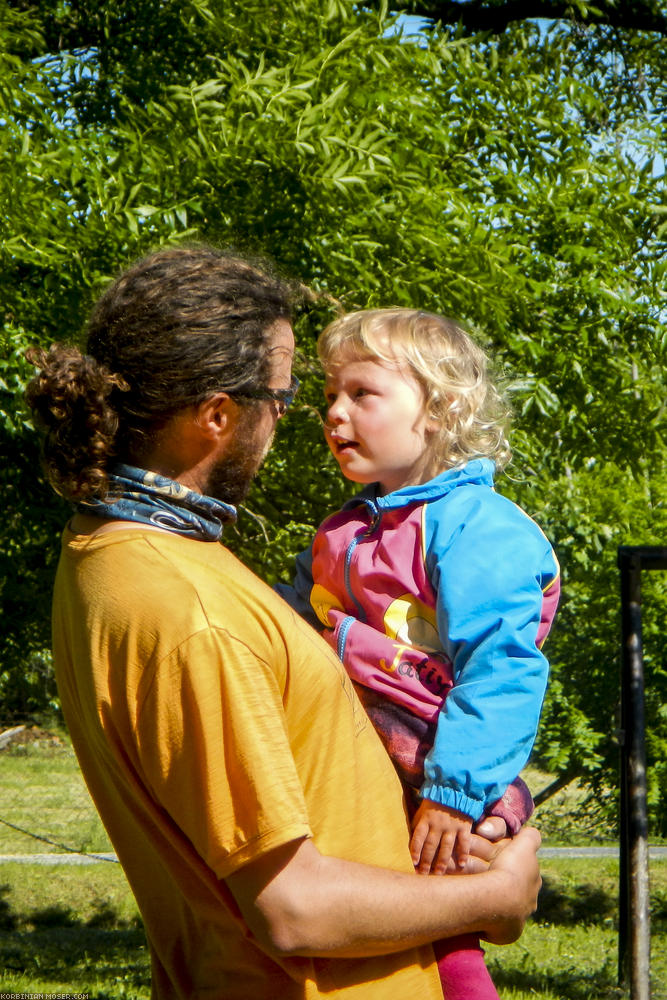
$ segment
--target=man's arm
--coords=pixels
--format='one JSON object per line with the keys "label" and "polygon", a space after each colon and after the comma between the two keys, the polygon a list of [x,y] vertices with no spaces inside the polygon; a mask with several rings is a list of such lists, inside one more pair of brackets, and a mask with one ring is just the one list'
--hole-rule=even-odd
{"label": "man's arm", "polygon": [[466,876],[430,877],[387,870],[323,856],[309,839],[292,842],[239,869],[225,879],[251,931],[263,949],[284,956],[364,957],[395,952],[445,937],[474,932],[497,944],[510,943],[519,937],[526,919],[535,910],[541,881],[536,856],[541,838],[536,830],[527,827],[509,845],[485,845],[490,861],[487,871]]}

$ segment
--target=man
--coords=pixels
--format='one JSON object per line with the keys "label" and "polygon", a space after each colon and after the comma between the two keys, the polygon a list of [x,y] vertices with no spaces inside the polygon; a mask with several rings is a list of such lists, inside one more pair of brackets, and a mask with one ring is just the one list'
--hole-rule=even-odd
{"label": "man", "polygon": [[515,939],[535,906],[539,882],[536,831],[524,831],[504,851],[478,840],[477,853],[495,858],[474,877],[424,878],[412,871],[399,782],[336,657],[319,637],[220,543],[221,533],[268,450],[276,424],[294,396],[289,292],[281,282],[246,262],[206,248],[161,250],[130,268],[104,293],[89,322],[87,354],[62,345],[31,355],[40,370],[28,389],[28,399],[45,431],[45,461],[53,487],[78,505],[64,535],[53,609],[54,660],[63,710],[84,775],[142,911],[152,957],[153,995],[157,998],[224,998],[228,1000],[327,997],[396,1000],[442,996],[429,941],[474,930],[499,943]]}

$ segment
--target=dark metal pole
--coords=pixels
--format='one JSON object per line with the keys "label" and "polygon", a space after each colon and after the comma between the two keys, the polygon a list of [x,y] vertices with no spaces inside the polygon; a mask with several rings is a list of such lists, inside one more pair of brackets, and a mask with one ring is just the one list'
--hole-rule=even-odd
{"label": "dark metal pole", "polygon": [[[627,980],[627,963],[629,922],[629,866],[628,861],[629,847],[627,785],[626,776],[627,772],[626,729],[626,698],[621,694],[619,744],[619,787],[620,791],[619,828],[619,909],[618,922],[618,985],[623,986]],[[624,657],[622,654],[621,669],[621,692],[624,692]],[[623,578],[621,578],[621,588],[623,588]]]}
{"label": "dark metal pole", "polygon": [[647,809],[643,663],[641,629],[641,550],[622,547],[617,555],[621,573],[622,633],[621,722],[621,854],[619,892],[619,982],[624,982],[627,963],[627,944],[630,943],[630,993],[632,1000],[650,1000],[650,944]]}

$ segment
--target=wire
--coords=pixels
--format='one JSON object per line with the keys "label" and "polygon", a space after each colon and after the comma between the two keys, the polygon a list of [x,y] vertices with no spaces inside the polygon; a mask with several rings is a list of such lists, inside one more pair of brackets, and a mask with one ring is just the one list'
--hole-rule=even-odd
{"label": "wire", "polygon": [[106,861],[117,864],[119,859],[75,849],[44,836],[39,835],[26,830],[0,817],[0,822],[16,831],[38,840],[59,848],[67,852],[88,857],[94,858],[101,861]]}

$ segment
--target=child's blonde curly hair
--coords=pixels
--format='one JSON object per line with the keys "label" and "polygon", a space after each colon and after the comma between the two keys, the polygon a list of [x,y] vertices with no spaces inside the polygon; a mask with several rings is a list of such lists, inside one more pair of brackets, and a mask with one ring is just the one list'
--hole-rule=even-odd
{"label": "child's blonde curly hair", "polygon": [[362,310],[346,314],[329,324],[320,335],[317,346],[319,359],[326,373],[337,366],[345,355],[361,360],[376,360],[390,365],[405,364],[424,391],[426,413],[439,425],[432,438],[434,464],[441,468],[452,468],[476,457],[492,458],[500,471],[511,459],[511,451],[506,434],[511,410],[489,376],[487,356],[463,329],[450,319],[426,312],[405,308]]}

